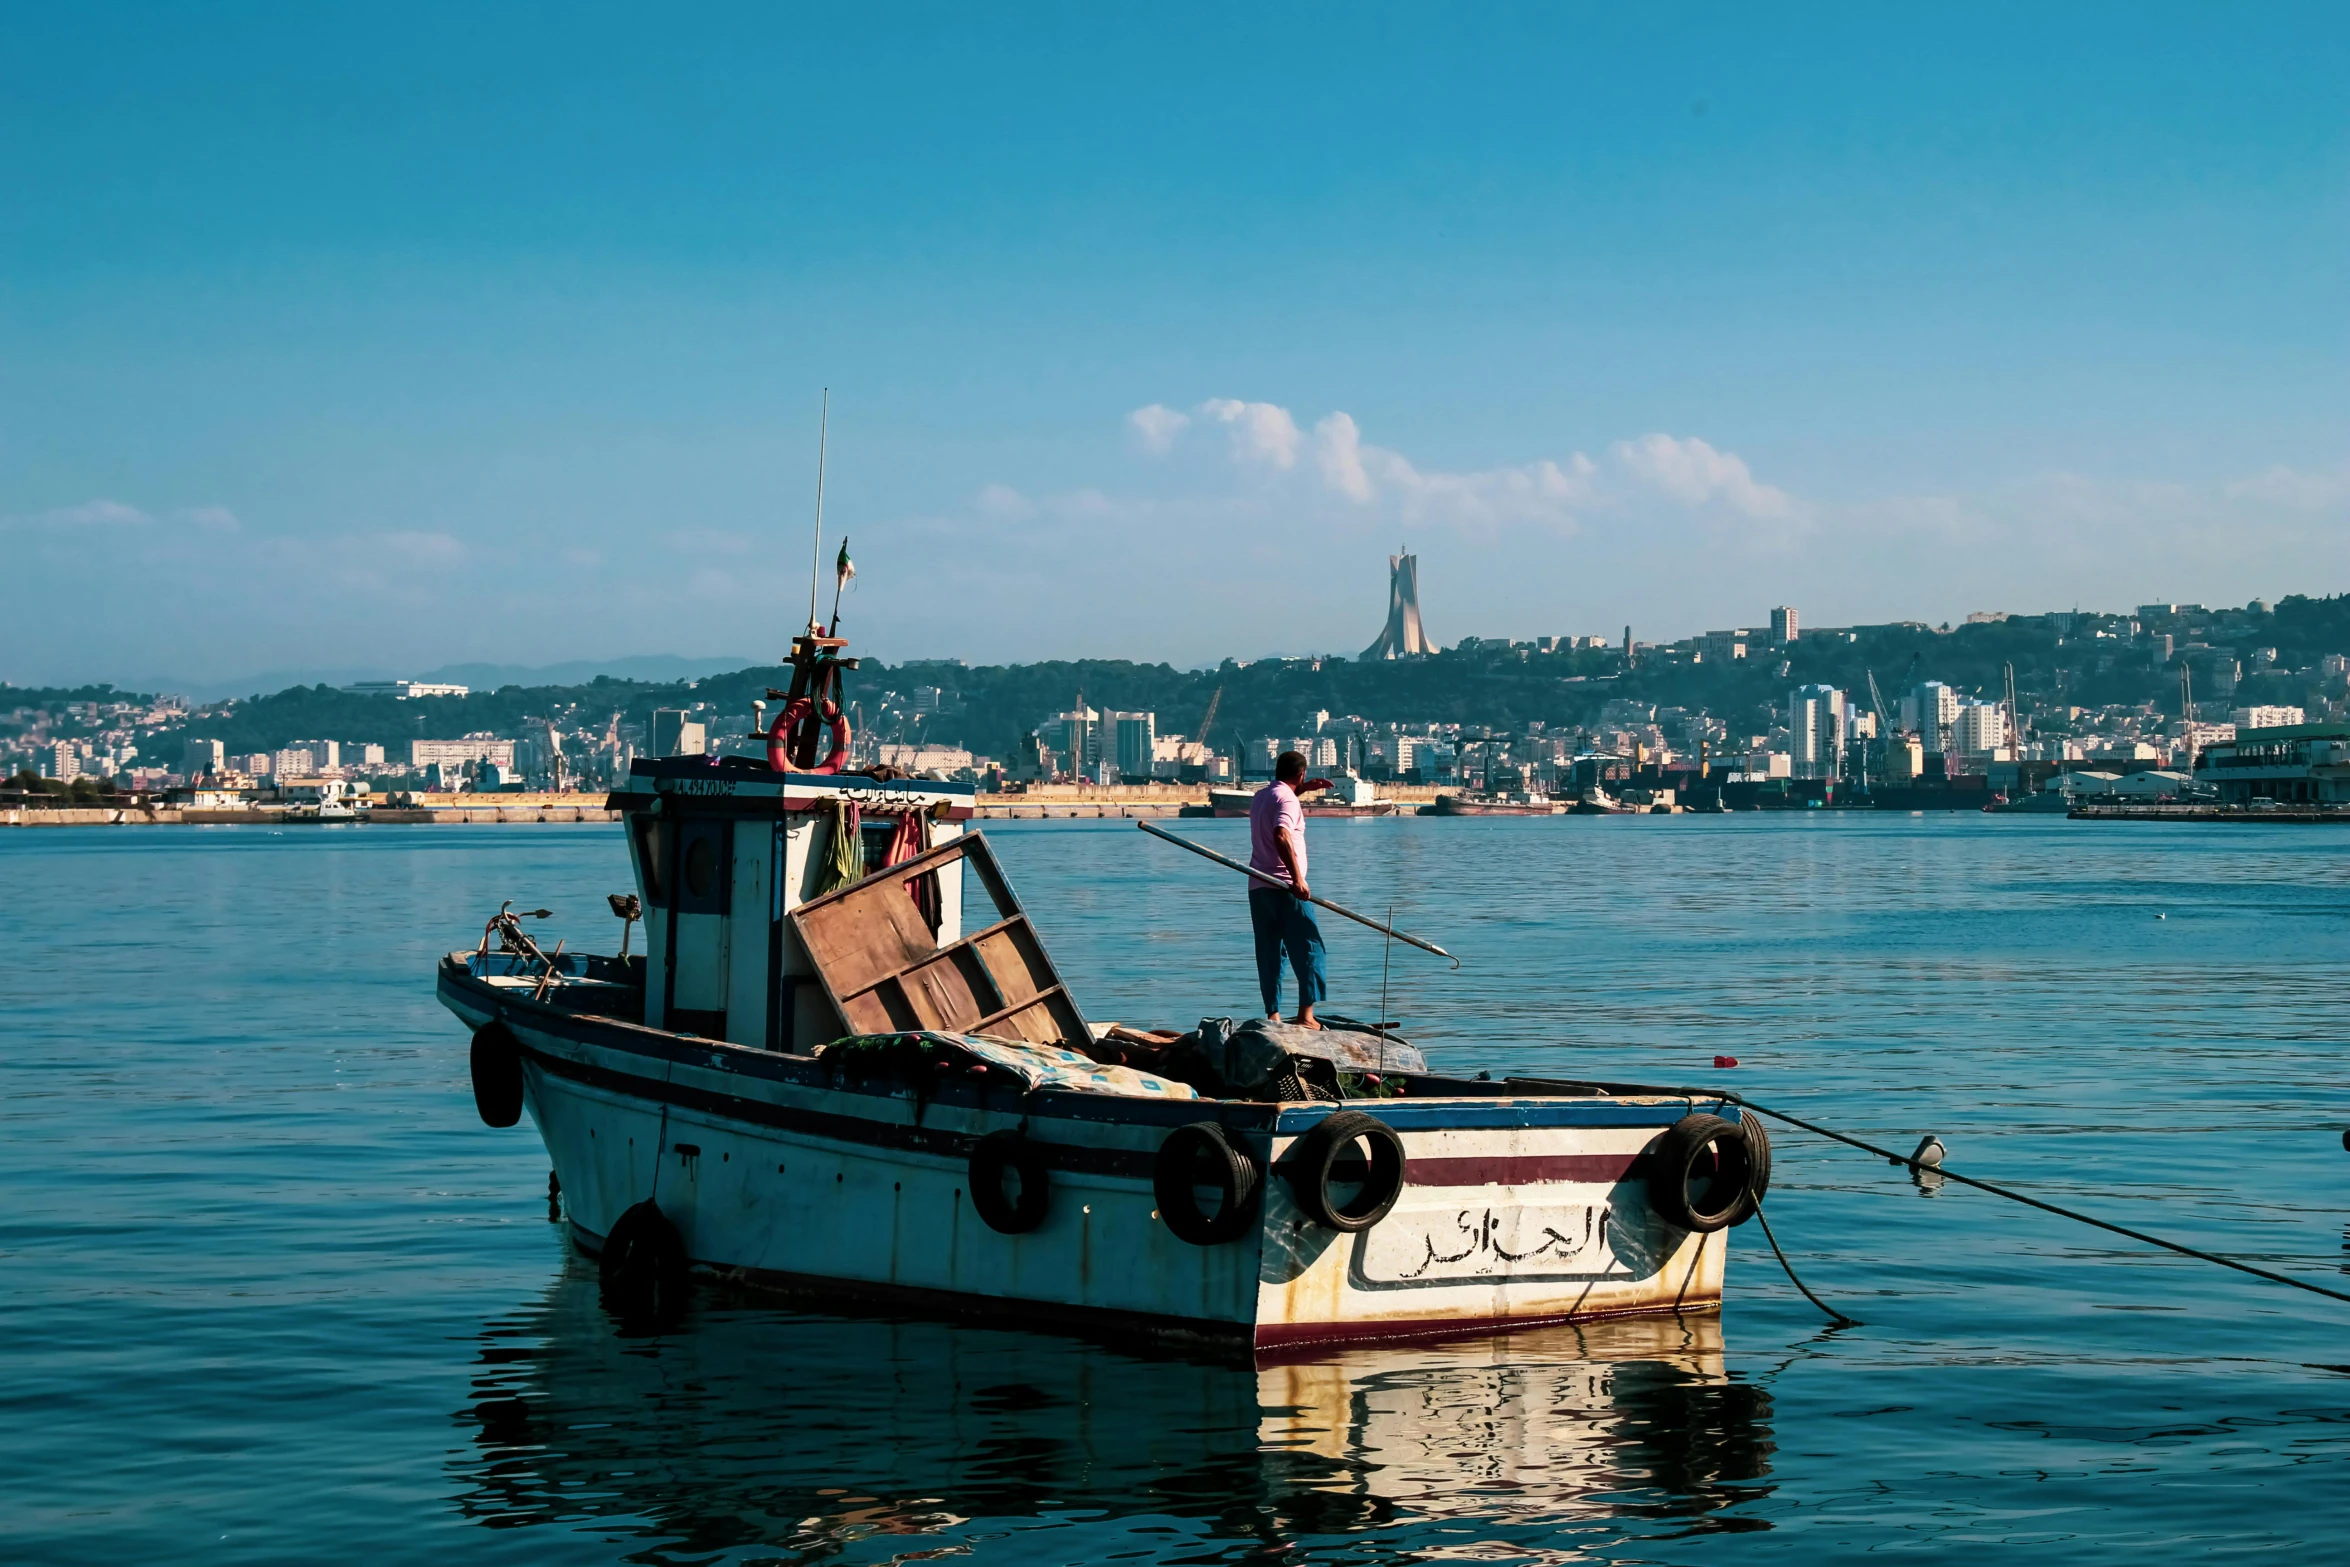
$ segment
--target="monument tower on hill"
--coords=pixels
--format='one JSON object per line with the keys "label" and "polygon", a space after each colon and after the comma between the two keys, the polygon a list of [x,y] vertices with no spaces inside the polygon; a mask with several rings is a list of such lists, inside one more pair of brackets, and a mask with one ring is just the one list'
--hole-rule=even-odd
{"label": "monument tower on hill", "polygon": [[1417,557],[1406,552],[1390,556],[1391,586],[1388,619],[1381,636],[1359,657],[1365,661],[1430,655],[1436,650],[1423,633],[1417,593]]}

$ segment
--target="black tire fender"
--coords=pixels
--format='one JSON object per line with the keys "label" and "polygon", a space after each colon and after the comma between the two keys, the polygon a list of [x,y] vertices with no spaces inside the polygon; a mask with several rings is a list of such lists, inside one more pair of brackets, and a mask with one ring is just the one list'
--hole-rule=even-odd
{"label": "black tire fender", "polygon": [[[1238,1239],[1254,1222],[1262,1189],[1260,1163],[1244,1149],[1233,1146],[1218,1123],[1200,1122],[1179,1127],[1164,1139],[1154,1160],[1154,1193],[1160,1217],[1180,1239],[1202,1247]],[[1195,1189],[1200,1184],[1215,1188],[1220,1199],[1214,1214],[1202,1212]]]}
{"label": "black tire fender", "polygon": [[1649,1149],[1648,1193],[1651,1206],[1669,1225],[1692,1232],[1709,1233],[1744,1221],[1756,1206],[1754,1147],[1738,1124],[1708,1113],[1688,1114],[1668,1128]]}
{"label": "black tire fender", "polygon": [[599,1256],[599,1277],[608,1300],[627,1310],[660,1309],[675,1299],[689,1280],[689,1261],[678,1231],[650,1198],[626,1209],[612,1225]]}
{"label": "black tire fender", "polygon": [[[1382,1220],[1396,1203],[1405,1183],[1406,1155],[1400,1138],[1388,1124],[1365,1112],[1342,1109],[1329,1114],[1298,1138],[1278,1167],[1288,1181],[1299,1208],[1316,1223],[1344,1234],[1367,1230]],[[1342,1168],[1359,1143],[1367,1146],[1370,1156],[1357,1193],[1343,1204],[1332,1199],[1331,1186],[1353,1180],[1353,1173]]]}
{"label": "black tire fender", "polygon": [[[1001,1130],[981,1138],[972,1149],[967,1172],[973,1208],[990,1228],[1002,1234],[1025,1234],[1038,1228],[1046,1217],[1050,1201],[1049,1177],[1042,1150],[1019,1131]],[[1016,1200],[1005,1196],[1004,1178],[1007,1171],[1018,1174],[1019,1194]]]}
{"label": "black tire fender", "polygon": [[1771,1145],[1763,1117],[1751,1109],[1742,1106],[1739,1126],[1748,1145],[1751,1168],[1750,1185],[1751,1201],[1733,1223],[1742,1224],[1758,1210],[1767,1195],[1772,1171]]}
{"label": "black tire fender", "polygon": [[489,1127],[502,1129],[516,1125],[522,1113],[524,1092],[520,1041],[502,1022],[493,1021],[473,1033],[470,1056],[471,1081],[479,1117]]}

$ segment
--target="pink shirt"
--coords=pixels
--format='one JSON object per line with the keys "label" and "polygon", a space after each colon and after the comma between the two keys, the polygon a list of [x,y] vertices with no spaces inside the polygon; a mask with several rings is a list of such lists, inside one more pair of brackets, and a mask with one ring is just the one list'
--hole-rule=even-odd
{"label": "pink shirt", "polygon": [[[1294,888],[1295,882],[1279,851],[1279,837],[1284,830],[1291,834],[1299,874],[1308,874],[1304,832],[1304,816],[1298,795],[1290,785],[1277,781],[1256,793],[1250,808],[1251,866]],[[1251,886],[1263,886],[1263,882],[1252,882]]]}

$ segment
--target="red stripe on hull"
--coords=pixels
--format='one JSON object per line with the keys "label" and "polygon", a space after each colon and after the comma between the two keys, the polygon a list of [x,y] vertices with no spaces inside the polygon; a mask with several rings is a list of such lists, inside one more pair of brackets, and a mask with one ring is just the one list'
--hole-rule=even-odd
{"label": "red stripe on hull", "polygon": [[1516,1186],[1549,1183],[1615,1184],[1634,1171],[1642,1156],[1638,1153],[1575,1155],[1411,1157],[1407,1167],[1407,1184],[1416,1187]]}

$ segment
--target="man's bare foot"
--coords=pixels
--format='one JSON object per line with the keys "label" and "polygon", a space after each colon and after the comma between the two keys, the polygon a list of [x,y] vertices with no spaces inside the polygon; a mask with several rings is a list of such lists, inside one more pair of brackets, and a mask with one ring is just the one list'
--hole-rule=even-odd
{"label": "man's bare foot", "polygon": [[1315,1017],[1311,1008],[1301,1011],[1298,1017],[1292,1020],[1293,1025],[1310,1030],[1322,1030],[1324,1026]]}

